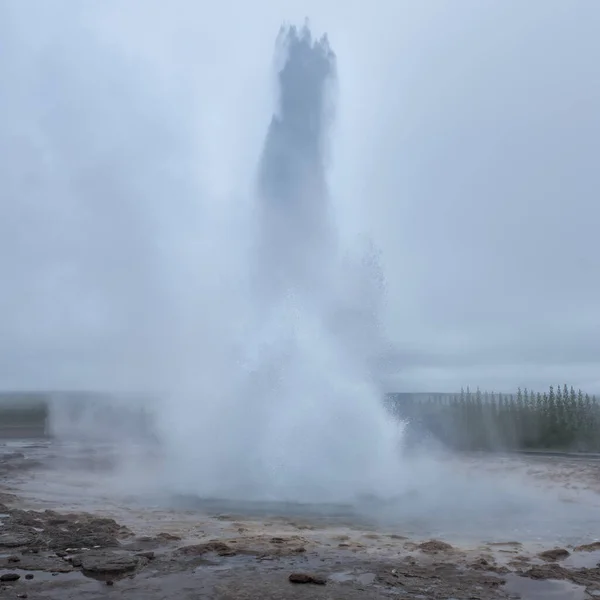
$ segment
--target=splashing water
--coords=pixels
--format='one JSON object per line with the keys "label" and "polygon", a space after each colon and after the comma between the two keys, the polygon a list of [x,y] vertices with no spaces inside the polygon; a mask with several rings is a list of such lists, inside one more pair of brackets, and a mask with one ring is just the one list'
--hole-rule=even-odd
{"label": "splashing water", "polygon": [[[260,162],[253,214],[253,240],[248,269],[254,276],[236,310],[245,314],[242,340],[221,339],[222,351],[210,382],[192,379],[191,387],[172,396],[161,419],[163,440],[169,454],[167,464],[170,482],[176,490],[226,498],[317,501],[350,501],[362,494],[386,495],[398,489],[398,445],[401,427],[387,416],[381,402],[381,391],[369,371],[369,355],[379,334],[371,308],[362,301],[370,290],[356,285],[359,270],[336,238],[336,222],[328,193],[326,161],[337,62],[326,37],[314,40],[307,26],[299,30],[294,27],[281,30],[276,49],[283,63],[278,74],[279,108],[268,128]],[[232,336],[232,329],[224,323],[223,334]],[[190,410],[196,402],[201,410]]]}

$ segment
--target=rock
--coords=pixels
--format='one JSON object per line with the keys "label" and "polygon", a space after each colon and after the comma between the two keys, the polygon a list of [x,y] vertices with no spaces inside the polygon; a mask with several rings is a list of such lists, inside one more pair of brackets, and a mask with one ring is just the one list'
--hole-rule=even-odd
{"label": "rock", "polygon": [[67,527],[58,527],[54,530],[46,530],[45,533],[48,539],[47,545],[49,549],[58,550],[66,550],[70,548],[116,547],[120,544],[117,538],[118,530],[107,526],[102,523],[103,519],[98,519],[99,523],[93,520],[83,523],[76,522]]}
{"label": "rock", "polygon": [[25,533],[11,533],[9,532],[0,534],[0,547],[14,548],[22,546],[26,546],[32,542],[32,536]]}
{"label": "rock", "polygon": [[29,573],[25,575],[25,579],[30,580],[34,579],[34,575],[30,573]]}
{"label": "rock", "polygon": [[106,583],[107,586],[113,586],[114,584],[115,583],[111,580],[107,580]]}
{"label": "rock", "polygon": [[206,543],[180,547],[176,552],[183,555],[193,555],[197,556],[212,552],[216,553],[220,556],[233,556],[237,554],[236,550],[232,548],[223,542],[217,540],[213,540]]}
{"label": "rock", "polygon": [[422,552],[430,554],[435,554],[441,552],[449,552],[455,549],[449,544],[445,542],[438,540],[433,539],[422,543],[416,547]]}
{"label": "rock", "polygon": [[69,520],[67,517],[63,516],[58,516],[60,517],[55,517],[48,519],[47,524],[48,525],[52,527],[60,526],[69,524]]}
{"label": "rock", "polygon": [[538,554],[541,559],[547,562],[555,562],[559,560],[562,560],[570,556],[570,552],[563,548],[555,548],[553,549],[544,551]]}
{"label": "rock", "polygon": [[128,529],[118,524],[114,519],[97,517],[86,513],[74,513],[64,514],[48,511],[39,514],[29,510],[29,517],[21,516],[22,520],[26,518],[40,520],[44,530],[40,537],[44,539],[44,545],[52,550],[69,552],[69,548],[117,547],[119,543],[118,538],[131,533]]}
{"label": "rock", "polygon": [[0,455],[0,460],[5,460],[24,459],[25,455],[21,452],[11,452]]}
{"label": "rock", "polygon": [[588,544],[581,545],[574,548],[574,551],[580,552],[583,551],[589,552],[596,551],[600,550],[600,542],[597,541],[592,543]]}
{"label": "rock", "polygon": [[290,574],[288,578],[291,583],[302,584],[307,584],[326,585],[326,579],[321,576],[305,573],[298,572]]}
{"label": "rock", "polygon": [[143,551],[145,552],[140,552],[135,555],[140,558],[144,558],[150,560],[154,560],[156,554],[152,551]]}
{"label": "rock", "polygon": [[63,514],[48,510],[43,512],[15,509],[10,511],[10,522],[6,524],[5,532],[0,535],[0,546],[9,547],[30,546],[34,543],[42,548],[58,551],[66,551],[71,547],[116,547],[120,544],[117,538],[131,534],[129,530],[121,526],[112,519],[98,517],[84,513],[73,513]]}
{"label": "rock", "polygon": [[21,558],[17,555],[12,555],[7,557],[7,562],[12,563],[16,563],[20,562]]}
{"label": "rock", "polygon": [[0,575],[0,582],[12,582],[16,581],[20,579],[20,575],[16,573],[5,573],[7,574]]}
{"label": "rock", "polygon": [[569,579],[571,574],[567,569],[565,569],[556,563],[552,563],[545,565],[536,565],[525,571],[518,572],[519,575],[531,578],[532,579],[542,580],[551,579],[562,580]]}
{"label": "rock", "polygon": [[487,559],[483,557],[480,557],[471,563],[470,568],[478,570],[486,570],[490,567],[490,563]]}
{"label": "rock", "polygon": [[156,536],[158,540],[165,541],[179,541],[182,539],[180,536],[165,532],[161,532]]}
{"label": "rock", "polygon": [[303,573],[293,573],[289,575],[289,581],[293,583],[309,583],[313,580],[312,579],[311,575]]}
{"label": "rock", "polygon": [[138,566],[139,561],[135,556],[124,554],[118,554],[114,552],[91,552],[81,557],[81,565],[83,570],[90,573],[101,574],[105,574],[109,573],[114,574],[122,573],[133,570]]}
{"label": "rock", "polygon": [[82,567],[82,558],[79,556],[75,556],[70,559],[70,563],[71,563],[73,567],[77,568]]}
{"label": "rock", "polygon": [[54,556],[33,555],[23,555],[19,563],[15,564],[0,560],[0,569],[9,569],[16,566],[21,570],[30,571],[63,572],[62,573],[70,572],[74,569],[69,562]]}
{"label": "rock", "polygon": [[12,523],[23,526],[30,527],[37,527],[42,528],[46,525],[42,517],[41,513],[33,511],[29,511],[18,509],[14,509],[11,513],[11,519]]}

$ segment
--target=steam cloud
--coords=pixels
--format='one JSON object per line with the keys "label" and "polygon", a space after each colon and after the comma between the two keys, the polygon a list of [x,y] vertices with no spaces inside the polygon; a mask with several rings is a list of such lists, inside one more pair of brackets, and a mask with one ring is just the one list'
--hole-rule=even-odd
{"label": "steam cloud", "polygon": [[[336,223],[327,186],[326,156],[336,70],[335,57],[325,36],[315,41],[307,26],[299,30],[292,26],[281,31],[276,47],[282,65],[278,74],[279,104],[268,129],[260,162],[254,212],[254,242],[248,269],[257,274],[234,313],[246,315],[243,338],[231,341],[231,353],[223,352],[215,372],[225,376],[212,380],[208,387],[198,382],[174,395],[161,422],[170,424],[163,431],[166,447],[172,451],[169,472],[176,474],[173,484],[181,490],[202,495],[258,499],[322,501],[327,500],[353,500],[361,494],[384,493],[396,485],[390,475],[397,466],[399,425],[392,423],[382,407],[380,391],[368,365],[368,339],[359,333],[369,331],[368,308],[361,303],[365,285],[352,287],[360,270],[336,238]],[[221,277],[234,277],[232,273],[222,272]],[[352,332],[351,320],[357,321]]]}

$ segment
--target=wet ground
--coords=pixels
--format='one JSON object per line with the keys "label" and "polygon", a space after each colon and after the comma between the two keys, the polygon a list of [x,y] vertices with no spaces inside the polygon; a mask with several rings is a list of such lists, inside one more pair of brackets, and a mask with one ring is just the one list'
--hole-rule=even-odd
{"label": "wet ground", "polygon": [[299,505],[292,503],[250,503],[200,499],[191,495],[174,497],[151,492],[142,464],[157,461],[147,450],[128,449],[125,462],[122,447],[9,440],[0,449],[0,598],[63,599],[74,598],[249,598],[345,598],[493,599],[497,598],[572,599],[600,597],[600,461],[551,457],[510,457],[474,455],[412,460],[412,469],[421,475],[393,503],[368,499],[352,505]]}

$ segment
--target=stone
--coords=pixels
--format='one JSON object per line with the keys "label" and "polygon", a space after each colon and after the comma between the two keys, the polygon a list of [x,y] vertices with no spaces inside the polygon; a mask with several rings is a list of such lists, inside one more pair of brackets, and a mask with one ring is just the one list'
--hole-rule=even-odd
{"label": "stone", "polygon": [[8,569],[15,568],[26,571],[35,571],[58,572],[65,573],[73,571],[72,565],[64,560],[54,556],[44,556],[39,554],[37,555],[23,555],[21,559],[18,563],[0,562],[0,568]]}
{"label": "stone", "polygon": [[139,560],[135,556],[124,554],[119,554],[112,552],[91,552],[81,557],[81,566],[83,570],[92,573],[105,573],[117,574],[133,570],[138,566]]}
{"label": "stone", "polygon": [[417,547],[421,552],[431,554],[435,554],[439,552],[449,552],[455,549],[449,544],[445,542],[438,540],[433,539],[419,544]]}
{"label": "stone", "polygon": [[179,541],[182,539],[180,536],[166,532],[161,532],[155,537],[158,539],[162,541]]}
{"label": "stone", "polygon": [[70,561],[69,561],[73,567],[78,568],[82,567],[82,558],[79,556],[73,556],[75,557],[71,557]]}
{"label": "stone", "polygon": [[302,573],[298,572],[290,574],[288,579],[291,583],[300,584],[307,584],[326,585],[326,579],[320,576],[307,573]]}
{"label": "stone", "polygon": [[0,535],[0,547],[14,548],[22,546],[26,546],[30,544],[33,538],[29,535],[24,533],[4,533]]}
{"label": "stone", "polygon": [[213,540],[205,543],[186,546],[177,549],[177,553],[180,554],[189,556],[193,555],[200,556],[204,554],[213,552],[223,557],[234,556],[237,554],[236,550],[225,543],[217,540]]}
{"label": "stone", "polygon": [[554,562],[565,559],[570,556],[570,552],[563,548],[555,548],[553,549],[547,550],[540,553],[538,555],[541,559],[547,562]]}
{"label": "stone", "polygon": [[519,575],[531,578],[531,579],[542,580],[550,579],[561,580],[569,579],[571,574],[568,570],[555,563],[551,563],[546,565],[536,565],[525,571],[518,572]]}
{"label": "stone", "polygon": [[596,541],[588,544],[584,544],[576,547],[575,546],[574,551],[581,552],[591,552],[600,550],[600,542]]}

